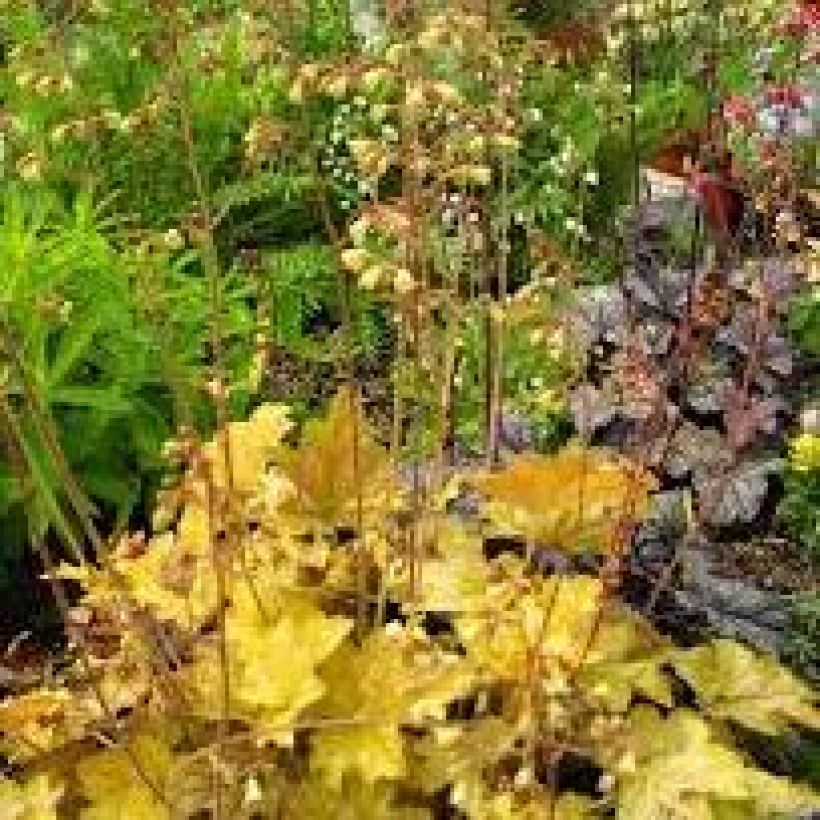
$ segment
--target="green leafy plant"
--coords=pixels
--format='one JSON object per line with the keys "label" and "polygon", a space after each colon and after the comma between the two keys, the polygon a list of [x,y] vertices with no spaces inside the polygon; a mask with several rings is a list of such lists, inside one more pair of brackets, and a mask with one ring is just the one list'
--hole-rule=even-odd
{"label": "green leafy plant", "polygon": [[816,558],[820,558],[820,524],[817,517],[817,510],[820,503],[820,437],[811,433],[804,433],[795,437],[791,445],[789,465],[784,478],[785,496],[780,509],[781,516],[794,537]]}
{"label": "green leafy plant", "polygon": [[815,287],[793,299],[789,310],[788,321],[790,333],[797,346],[809,356],[820,357],[820,289]]}

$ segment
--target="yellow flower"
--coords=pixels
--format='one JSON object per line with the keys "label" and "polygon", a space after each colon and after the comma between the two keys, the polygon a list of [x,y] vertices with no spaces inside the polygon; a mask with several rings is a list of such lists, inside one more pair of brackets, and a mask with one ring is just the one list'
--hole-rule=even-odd
{"label": "yellow flower", "polygon": [[396,291],[401,294],[406,294],[413,290],[416,284],[416,283],[412,275],[406,268],[401,267],[396,270],[393,283]]}
{"label": "yellow flower", "polygon": [[365,72],[361,80],[361,84],[364,90],[368,92],[374,92],[379,86],[383,82],[389,79],[390,75],[388,71],[383,67],[376,67]]}
{"label": "yellow flower", "polygon": [[21,178],[28,182],[38,181],[41,177],[42,173],[42,163],[39,157],[33,153],[29,153],[22,157],[16,164],[16,169]]}
{"label": "yellow flower", "polygon": [[349,87],[348,78],[343,74],[338,76],[329,78],[324,82],[322,90],[335,99],[340,99],[346,95]]}
{"label": "yellow flower", "polygon": [[820,435],[809,433],[803,433],[795,438],[791,443],[790,456],[790,462],[793,469],[799,472],[807,472],[820,470]]}
{"label": "yellow flower", "polygon": [[499,149],[506,151],[517,151],[520,146],[520,141],[514,136],[504,133],[499,133],[494,136],[494,142]]}
{"label": "yellow flower", "polygon": [[351,248],[341,251],[341,260],[344,267],[351,272],[358,274],[362,272],[368,260],[368,254],[365,250],[358,248]]}
{"label": "yellow flower", "polygon": [[403,60],[405,52],[403,45],[399,43],[395,43],[388,47],[385,54],[385,62],[392,67],[399,67]]}
{"label": "yellow flower", "polygon": [[386,152],[383,147],[378,141],[369,139],[358,139],[349,141],[350,150],[360,172],[366,177],[378,177],[385,174],[389,166],[389,160]]}
{"label": "yellow flower", "polygon": [[362,272],[359,278],[359,286],[366,290],[373,290],[379,285],[383,270],[381,265],[373,265]]}

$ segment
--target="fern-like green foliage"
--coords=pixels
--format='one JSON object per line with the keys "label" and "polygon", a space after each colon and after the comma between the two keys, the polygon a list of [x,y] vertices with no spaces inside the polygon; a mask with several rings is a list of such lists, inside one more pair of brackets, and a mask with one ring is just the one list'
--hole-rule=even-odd
{"label": "fern-like green foliage", "polygon": [[[66,206],[54,194],[36,187],[10,185],[4,194],[0,234],[0,266],[7,273],[0,284],[1,321],[4,388],[21,423],[25,451],[3,457],[0,490],[0,515],[25,510],[32,535],[41,536],[55,523],[49,498],[61,496],[61,481],[43,440],[43,424],[52,425],[73,473],[86,493],[97,503],[99,513],[120,518],[127,517],[158,475],[160,446],[173,430],[172,419],[188,416],[208,423],[202,391],[210,361],[209,284],[194,253],[173,255],[164,250],[122,245],[116,227],[85,193]],[[219,319],[229,368],[238,373],[247,365],[253,325],[248,282],[231,271],[220,280],[224,313]]]}

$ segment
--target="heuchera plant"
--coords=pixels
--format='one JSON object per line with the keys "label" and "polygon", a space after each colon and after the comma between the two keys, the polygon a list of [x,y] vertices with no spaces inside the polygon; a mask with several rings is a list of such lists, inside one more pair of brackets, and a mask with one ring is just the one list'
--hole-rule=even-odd
{"label": "heuchera plant", "polygon": [[[182,478],[159,503],[154,536],[127,535],[98,566],[64,564],[49,573],[56,593],[70,578],[83,592],[66,613],[72,650],[50,678],[3,701],[0,716],[3,749],[18,774],[0,790],[4,816],[104,818],[131,807],[146,819],[183,816],[328,817],[425,817],[447,803],[470,817],[592,817],[611,807],[626,818],[717,816],[732,809],[744,816],[767,816],[811,806],[814,797],[802,787],[757,769],[731,741],[731,725],[772,736],[795,724],[820,727],[811,691],[774,662],[727,640],[679,650],[613,595],[616,575],[543,575],[521,555],[486,556],[478,527],[434,515],[422,522],[422,570],[414,574],[401,519],[409,499],[393,476],[386,452],[370,442],[346,395],[339,394],[325,419],[313,425],[297,448],[283,442],[290,426],[285,408],[264,404],[248,422],[232,422],[210,442],[178,441],[173,450]],[[568,550],[595,549],[613,570],[646,503],[650,480],[622,459],[600,450],[580,448],[518,462],[505,471],[475,479],[507,526]],[[563,790],[554,779],[562,760],[572,756],[599,773],[596,787],[586,795]],[[356,625],[357,579],[359,562],[367,561],[367,617]],[[357,429],[362,456],[356,476],[346,454]],[[341,537],[346,526],[357,519],[362,529],[355,549]],[[432,616],[447,627],[430,630]]]}

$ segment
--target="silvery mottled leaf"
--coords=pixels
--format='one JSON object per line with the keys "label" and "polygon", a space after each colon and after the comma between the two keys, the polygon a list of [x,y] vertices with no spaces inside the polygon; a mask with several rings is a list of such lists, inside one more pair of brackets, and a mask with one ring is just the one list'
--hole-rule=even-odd
{"label": "silvery mottled leaf", "polygon": [[719,431],[709,428],[701,428],[689,422],[684,422],[675,433],[668,448],[664,466],[668,474],[675,479],[679,479],[691,473],[700,473],[717,471],[727,458],[726,443]]}
{"label": "silvery mottled leaf", "polygon": [[652,497],[652,503],[644,524],[666,532],[673,531],[681,533],[685,531],[687,525],[686,504],[686,497],[687,493],[681,490],[673,490],[655,493]]}
{"label": "silvery mottled leaf", "polygon": [[601,342],[616,343],[622,341],[626,320],[626,310],[624,297],[619,288],[612,286],[588,288],[580,297],[569,317],[569,326],[586,346],[590,347]]}
{"label": "silvery mottled leaf", "polygon": [[779,375],[784,377],[788,376],[792,373],[794,365],[793,351],[787,339],[776,334],[770,334],[767,339],[764,352],[764,364],[770,369]]}
{"label": "silvery mottled leaf", "polygon": [[659,295],[644,277],[631,273],[626,276],[624,282],[624,287],[632,299],[642,305],[656,309],[661,309],[662,305],[662,301]]}
{"label": "silvery mottled leaf", "polygon": [[624,290],[639,304],[674,315],[685,303],[685,297],[689,275],[685,269],[657,264],[643,266],[638,272],[630,271],[624,282]]}
{"label": "silvery mottled leaf", "polygon": [[772,374],[766,371],[762,371],[757,374],[755,381],[755,386],[759,388],[764,395],[772,395],[781,390],[782,385],[778,379]]}
{"label": "silvery mottled leaf", "polygon": [[726,526],[737,522],[748,523],[756,517],[760,510],[768,490],[768,476],[780,465],[778,460],[742,462],[725,471],[698,472],[695,476],[695,486],[699,494],[701,515],[706,522],[718,526]]}
{"label": "silvery mottled leaf", "polygon": [[750,271],[745,267],[742,266],[732,267],[728,274],[727,279],[729,285],[736,290],[743,291],[748,291]]}
{"label": "silvery mottled leaf", "polygon": [[703,414],[710,414],[720,412],[720,404],[718,398],[718,385],[713,382],[700,382],[690,386],[686,395],[686,399],[689,405],[697,412]]}
{"label": "silvery mottled leaf", "polygon": [[746,307],[739,310],[733,317],[731,323],[718,330],[717,341],[743,354],[747,353],[751,339],[754,338],[755,312],[752,308]]}
{"label": "silvery mottled leaf", "polygon": [[775,301],[779,303],[787,299],[795,290],[799,283],[797,268],[794,258],[772,257],[764,260],[762,264],[761,277],[768,293]]}
{"label": "silvery mottled leaf", "polygon": [[502,413],[499,428],[499,442],[501,446],[515,452],[522,452],[532,447],[533,439],[532,424],[525,418],[515,413]]}
{"label": "silvery mottled leaf", "polygon": [[668,323],[647,321],[643,328],[643,334],[646,341],[649,352],[655,355],[665,355],[670,349],[674,333],[673,329]]}
{"label": "silvery mottled leaf", "polygon": [[776,398],[751,395],[740,387],[730,383],[722,386],[718,392],[718,399],[724,418],[729,442],[736,451],[746,448],[756,439],[758,432],[775,434],[778,424],[778,415],[785,410],[784,402]]}
{"label": "silvery mottled leaf", "polygon": [[[717,336],[718,342],[728,346],[742,354],[747,356],[756,335],[757,318],[755,308],[747,307],[736,314],[730,325],[721,329]],[[780,376],[789,376],[793,369],[793,352],[787,339],[773,332],[769,332],[764,342],[761,360],[763,365]]]}
{"label": "silvery mottled leaf", "polygon": [[580,434],[587,436],[591,435],[597,430],[611,422],[616,413],[616,408],[610,400],[602,391],[590,384],[586,384],[578,387],[573,390],[570,397],[570,406],[575,425]]}

